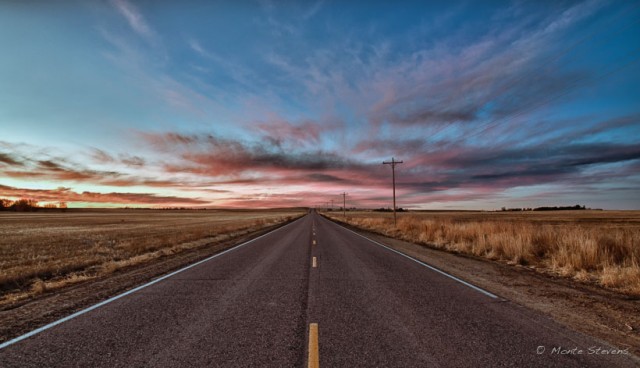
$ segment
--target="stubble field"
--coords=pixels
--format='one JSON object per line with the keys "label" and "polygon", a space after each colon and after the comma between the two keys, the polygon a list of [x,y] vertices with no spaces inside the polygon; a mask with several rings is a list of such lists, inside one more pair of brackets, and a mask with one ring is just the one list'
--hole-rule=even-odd
{"label": "stubble field", "polygon": [[158,210],[71,210],[67,212],[33,213],[0,212],[0,304],[11,302],[65,286],[107,275],[121,268],[149,262],[164,256],[172,255],[209,244],[223,241],[303,215],[305,210],[286,210],[253,211],[227,210],[162,211]]}
{"label": "stubble field", "polygon": [[468,212],[417,212],[399,213],[397,226],[393,226],[393,213],[364,211],[347,212],[346,222],[341,212],[324,212],[330,217],[357,227],[407,241],[449,251],[477,256],[532,268],[584,282],[590,282],[631,295],[640,296],[640,211],[586,211]]}

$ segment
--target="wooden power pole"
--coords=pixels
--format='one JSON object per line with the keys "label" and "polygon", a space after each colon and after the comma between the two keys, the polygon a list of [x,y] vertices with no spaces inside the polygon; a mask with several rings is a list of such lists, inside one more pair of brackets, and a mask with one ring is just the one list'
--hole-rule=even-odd
{"label": "wooden power pole", "polygon": [[343,216],[346,221],[346,197],[347,193],[345,192],[342,193],[343,199]]}
{"label": "wooden power pole", "polygon": [[396,210],[396,206],[395,175],[395,167],[397,164],[401,164],[404,162],[402,161],[397,161],[392,157],[392,161],[384,161],[383,164],[390,164],[392,168],[392,174],[393,196],[393,207],[394,225],[397,225]]}

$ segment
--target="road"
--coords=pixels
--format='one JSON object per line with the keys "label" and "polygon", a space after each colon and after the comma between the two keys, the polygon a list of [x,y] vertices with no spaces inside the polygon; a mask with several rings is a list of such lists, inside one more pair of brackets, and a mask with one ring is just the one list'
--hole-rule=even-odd
{"label": "road", "polygon": [[[383,367],[537,367],[634,366],[638,363],[630,356],[593,354],[591,348],[611,349],[606,344],[562,327],[545,316],[473,287],[461,282],[381,246],[312,212],[295,222],[168,277],[2,348],[0,352],[0,367]],[[553,350],[562,347],[564,354]]]}

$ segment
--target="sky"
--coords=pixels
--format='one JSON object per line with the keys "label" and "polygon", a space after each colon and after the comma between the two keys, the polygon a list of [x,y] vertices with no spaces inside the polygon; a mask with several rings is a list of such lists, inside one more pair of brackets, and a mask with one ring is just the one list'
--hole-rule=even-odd
{"label": "sky", "polygon": [[0,198],[33,198],[43,203],[66,201],[70,207],[276,207],[340,205],[345,192],[348,207],[392,207],[392,172],[382,161],[403,160],[395,168],[398,207],[417,209],[493,209],[581,204],[592,208],[640,210],[640,4],[636,1],[287,1],[1,1],[0,10]]}

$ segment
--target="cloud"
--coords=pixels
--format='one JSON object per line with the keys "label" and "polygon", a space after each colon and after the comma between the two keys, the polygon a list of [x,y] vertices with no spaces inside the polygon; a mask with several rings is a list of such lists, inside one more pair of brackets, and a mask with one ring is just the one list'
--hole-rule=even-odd
{"label": "cloud", "polygon": [[161,110],[173,116],[176,112],[181,114],[186,112],[197,118],[201,119],[209,114],[219,116],[229,111],[224,104],[228,97],[218,90],[198,77],[189,75],[177,75],[167,66],[171,63],[170,56],[171,50],[165,46],[164,40],[148,26],[143,17],[132,4],[123,0],[113,0],[112,3],[116,10],[122,14],[143,39],[146,43],[141,43],[136,39],[130,37],[114,27],[98,27],[99,33],[111,47],[102,52],[105,58],[109,61],[134,82],[129,88],[135,89],[141,93],[144,101],[149,99],[161,101]]}
{"label": "cloud", "polygon": [[[372,157],[385,157],[393,155],[405,162],[395,170],[399,193],[414,202],[426,195],[443,200],[489,198],[511,188],[554,183],[576,186],[589,182],[605,183],[613,178],[624,180],[632,174],[624,170],[609,172],[609,176],[595,175],[592,169],[612,164],[627,167],[640,159],[640,149],[634,144],[625,144],[603,141],[581,142],[585,131],[597,133],[606,128],[626,129],[634,126],[636,121],[631,115],[593,123],[581,130],[567,130],[555,138],[563,144],[548,144],[547,140],[507,141],[487,146],[480,146],[453,140],[430,141],[424,138],[388,139],[361,139],[350,152],[346,151],[343,155],[316,149],[311,145],[298,145],[293,149],[283,149],[283,144],[275,140],[263,140],[259,143],[223,138],[211,134],[141,133],[140,137],[160,152],[174,159],[163,167],[169,173],[186,173],[201,178],[211,185],[246,187],[255,190],[267,186],[284,190],[290,186],[312,188],[320,193],[356,190],[376,193],[362,198],[363,203],[376,203],[375,198],[388,191],[390,170]],[[267,132],[293,140],[313,141],[322,135],[311,128],[300,132],[291,124],[275,124]],[[238,199],[235,204],[246,201]]]}
{"label": "cloud", "polygon": [[321,109],[346,110],[354,113],[358,120],[364,118],[376,129],[388,124],[398,129],[413,129],[421,127],[456,126],[462,129],[479,128],[495,120],[510,118],[561,92],[568,93],[567,99],[577,90],[594,75],[594,71],[562,68],[557,60],[550,57],[558,53],[553,48],[565,33],[581,21],[596,13],[601,5],[597,2],[585,2],[554,11],[547,11],[540,7],[530,7],[525,22],[522,17],[505,17],[489,27],[455,26],[455,33],[448,27],[444,36],[436,38],[430,34],[442,31],[430,29],[423,34],[413,28],[400,36],[374,33],[371,41],[355,27],[336,27],[327,31],[333,36],[331,44],[316,45],[312,50],[306,45],[298,45],[303,52],[297,52],[296,47],[281,51],[273,49],[264,54],[264,58],[286,82],[281,93],[291,95],[293,90],[297,99]]}
{"label": "cloud", "polygon": [[71,203],[76,202],[103,203],[112,203],[126,205],[161,205],[165,206],[188,205],[199,205],[210,204],[210,201],[203,200],[196,198],[189,198],[170,196],[162,196],[150,193],[120,193],[116,192],[106,193],[91,192],[87,191],[81,192],[74,192],[70,188],[62,187],[55,189],[32,189],[18,188],[4,185],[0,185],[0,196],[12,198],[25,198],[34,199],[41,202],[55,202],[62,201]]}
{"label": "cloud", "polygon": [[146,21],[142,15],[134,5],[125,0],[112,0],[111,3],[121,15],[125,18],[132,29],[141,36],[148,39],[152,38],[154,35],[153,31]]}
{"label": "cloud", "polygon": [[571,134],[575,137],[592,137],[601,135],[603,133],[610,135],[615,132],[634,129],[639,131],[640,123],[640,114],[636,113],[636,114],[627,115],[619,117],[614,117],[598,122],[587,127],[577,129]]}
{"label": "cloud", "polygon": [[317,1],[313,4],[303,13],[302,17],[304,20],[308,20],[314,17],[322,8],[324,4],[324,0],[319,0],[321,1]]}
{"label": "cloud", "polygon": [[260,192],[234,197],[230,197],[220,202],[221,206],[229,207],[250,208],[266,208],[289,207],[308,207],[314,204],[326,203],[328,195],[326,192],[298,191],[292,191],[288,193],[276,193]]}
{"label": "cloud", "polygon": [[303,171],[321,171],[335,169],[359,171],[364,169],[364,165],[355,161],[347,159],[331,152],[327,152],[317,149],[306,151],[285,151],[273,143],[249,143],[236,140],[221,138],[211,134],[193,135],[187,135],[174,132],[167,133],[141,133],[141,137],[160,151],[177,153],[181,159],[178,164],[168,164],[164,167],[170,172],[187,172],[215,177],[229,175],[238,175],[247,171],[280,174]]}
{"label": "cloud", "polygon": [[[63,154],[36,153],[18,154],[0,145],[0,175],[11,179],[53,181],[71,187],[77,183],[113,186],[118,191],[129,186],[166,187],[187,191],[207,190],[238,205],[253,200],[275,204],[279,200],[300,203],[343,191],[354,192],[353,198],[372,204],[389,196],[390,168],[380,163],[394,156],[405,161],[397,167],[398,192],[415,205],[422,201],[471,200],[497,197],[513,188],[555,183],[578,188],[615,182],[627,186],[638,172],[639,153],[634,144],[640,115],[627,108],[629,115],[600,121],[595,112],[600,106],[575,105],[565,109],[552,109],[540,119],[530,109],[567,91],[567,100],[602,71],[586,60],[574,63],[577,52],[566,54],[571,41],[588,29],[575,26],[587,23],[603,4],[591,1],[556,5],[551,8],[523,3],[514,4],[506,11],[494,11],[482,6],[494,21],[476,25],[475,6],[463,4],[447,10],[446,19],[423,18],[427,26],[398,25],[393,14],[364,23],[369,13],[353,15],[346,12],[331,20],[322,0],[312,4],[279,6],[263,1],[264,16],[239,36],[231,33],[222,43],[200,32],[200,26],[166,38],[167,49],[134,1],[112,0],[113,11],[125,33],[105,25],[103,35],[113,48],[108,55],[141,90],[152,95],[137,105],[158,107],[152,115],[141,115],[141,124],[155,124],[167,132],[137,132],[134,137],[142,141],[115,151],[94,149],[81,158]],[[232,43],[254,30],[264,31],[242,49],[235,49]],[[163,15],[183,10],[179,7],[164,9]],[[194,73],[193,68],[205,66],[206,73]],[[222,127],[201,134],[203,127]],[[355,15],[358,21],[342,22]]]}
{"label": "cloud", "polygon": [[54,161],[54,159],[29,159],[29,164],[24,166],[19,170],[3,170],[4,174],[11,177],[30,178],[28,177],[39,178],[45,178],[64,181],[92,181],[96,182],[108,178],[112,178],[122,176],[119,173],[111,171],[101,171],[86,169],[78,169],[67,167],[67,163],[63,161]]}
{"label": "cloud", "polygon": [[317,145],[321,143],[322,135],[327,132],[345,127],[341,124],[336,122],[329,122],[321,123],[311,120],[304,120],[298,123],[293,123],[283,119],[274,119],[269,121],[253,123],[247,126],[260,131],[261,139],[269,141],[272,145],[280,147],[284,146],[287,147],[300,148],[306,146]]}
{"label": "cloud", "polygon": [[100,164],[123,164],[130,167],[140,167],[145,165],[146,161],[145,159],[139,156],[126,154],[120,154],[116,157],[108,153],[101,149],[93,148],[90,153],[91,158],[96,162]]}
{"label": "cloud", "polygon": [[0,164],[2,164],[10,166],[23,166],[23,163],[17,160],[13,155],[6,153],[0,152]]}
{"label": "cloud", "polygon": [[208,58],[212,57],[211,56],[201,45],[197,40],[193,39],[189,39],[188,41],[188,45],[195,51],[202,56],[204,56]]}
{"label": "cloud", "polygon": [[435,59],[430,50],[419,50],[411,57],[418,62],[407,62],[388,67],[387,76],[374,82],[384,94],[369,112],[370,121],[376,125],[387,123],[398,126],[419,125],[482,124],[511,116],[562,92],[577,89],[576,80],[585,79],[590,75],[551,69],[538,70],[538,62],[545,50],[542,46],[536,54],[519,46],[516,39],[486,39],[458,51],[452,51]]}
{"label": "cloud", "polygon": [[424,149],[429,143],[426,139],[422,138],[398,139],[383,139],[377,138],[375,139],[365,139],[358,142],[352,150],[353,153],[358,154],[363,154],[372,153],[378,155],[402,155],[413,154]]}
{"label": "cloud", "polygon": [[93,148],[91,153],[90,154],[91,156],[94,160],[95,161],[99,163],[112,163],[116,161],[116,159],[105,151],[95,148]]}
{"label": "cloud", "polygon": [[[571,171],[576,170],[581,166],[611,163],[619,163],[631,160],[640,159],[640,148],[636,145],[629,145],[610,143],[576,143],[565,146],[550,147],[544,144],[529,147],[515,148],[502,148],[478,150],[470,149],[453,157],[443,160],[439,164],[446,167],[466,167],[472,170],[479,167],[489,169],[509,171],[514,166],[532,168],[532,172],[543,172],[543,166],[560,171],[567,170]],[[517,172],[522,170],[512,170]]]}
{"label": "cloud", "polygon": [[[555,183],[569,185],[575,188],[593,183],[607,184],[611,182],[628,181],[640,161],[640,147],[633,143],[626,144],[602,141],[585,143],[579,141],[583,132],[573,130],[557,140],[563,144],[549,144],[545,141],[534,141],[525,145],[514,142],[506,142],[491,146],[478,146],[455,142],[442,141],[433,143],[419,139],[394,140],[388,139],[364,140],[356,147],[356,151],[372,155],[388,154],[392,152],[398,153],[405,163],[397,167],[396,174],[399,189],[405,196],[432,195],[437,192],[444,193],[453,190],[464,190],[471,192],[498,194],[510,188]],[[619,118],[596,124],[593,131],[600,132],[600,127],[614,125],[620,128],[626,128],[636,120],[626,118]],[[370,179],[363,182],[372,187],[376,185],[376,175],[372,172]],[[602,168],[612,164],[617,169],[600,172]]]}
{"label": "cloud", "polygon": [[160,133],[139,131],[135,133],[145,141],[151,144],[155,148],[162,151],[170,150],[177,146],[182,146],[191,145],[203,141],[203,138],[196,135],[189,135],[176,132],[172,132]]}
{"label": "cloud", "polygon": [[146,162],[145,159],[139,156],[123,154],[119,156],[121,162],[126,165],[132,167],[139,167],[144,166]]}
{"label": "cloud", "polygon": [[303,186],[316,189],[340,191],[346,186],[367,186],[370,184],[366,179],[362,180],[358,177],[350,176],[346,173],[337,171],[330,173],[314,173],[273,176],[249,177],[241,176],[237,178],[227,179],[212,179],[206,182],[210,185],[222,185],[226,186],[231,185],[237,188],[245,187],[258,188],[268,186],[275,188],[285,188],[288,186]]}
{"label": "cloud", "polygon": [[0,165],[0,174],[9,178],[57,181],[64,182],[87,183],[118,187],[135,186],[164,187],[176,187],[189,186],[195,184],[185,180],[157,180],[125,172],[124,169],[128,168],[139,169],[147,163],[144,159],[136,155],[120,154],[117,157],[99,149],[92,149],[89,155],[94,162],[116,168],[116,170],[98,170],[85,167],[66,158],[53,157],[43,152],[47,150],[42,148],[38,150],[33,147],[28,147],[32,153],[28,154],[20,152],[17,145],[4,145],[8,148],[12,148],[14,152],[0,155],[0,158],[7,156],[7,161],[16,163],[6,166]]}

